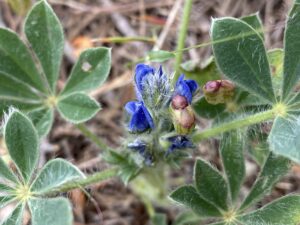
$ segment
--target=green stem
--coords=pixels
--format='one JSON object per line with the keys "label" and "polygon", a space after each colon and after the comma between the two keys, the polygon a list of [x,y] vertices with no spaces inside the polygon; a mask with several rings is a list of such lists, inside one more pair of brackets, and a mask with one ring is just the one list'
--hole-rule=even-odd
{"label": "green stem", "polygon": [[81,188],[83,188],[90,185],[101,182],[110,178],[117,176],[118,170],[117,168],[110,168],[112,169],[107,169],[103,171],[98,172],[84,178],[73,181],[68,182],[59,187],[52,190],[46,193],[43,193],[43,195],[52,196],[62,193],[70,191],[74,189]]}
{"label": "green stem", "polygon": [[176,55],[176,61],[175,68],[176,66],[176,71],[174,79],[175,81],[178,79],[180,72],[180,66],[182,62],[183,55],[183,51],[179,51],[180,50],[184,48],[187,34],[190,17],[192,5],[193,0],[185,0],[185,2],[183,14],[183,18],[181,22],[179,35],[178,36],[177,50],[178,52]]}
{"label": "green stem", "polygon": [[112,150],[103,142],[105,141],[102,141],[100,137],[97,136],[92,132],[83,124],[77,124],[76,126],[81,132],[81,133],[87,137],[93,142],[102,150],[106,152],[109,152],[107,151]]}
{"label": "green stem", "polygon": [[147,37],[143,37],[137,36],[135,37],[111,37],[103,38],[93,39],[92,42],[96,42],[113,43],[119,43],[136,42],[134,41],[142,42],[146,42],[155,43],[156,40],[153,38]]}
{"label": "green stem", "polygon": [[276,109],[270,109],[272,110],[267,110],[267,111],[252,115],[241,119],[235,120],[231,122],[219,125],[210,129],[194,134],[193,139],[194,142],[199,142],[203,140],[211,137],[216,136],[222,133],[232,130],[245,127],[275,118],[277,113],[276,114]]}

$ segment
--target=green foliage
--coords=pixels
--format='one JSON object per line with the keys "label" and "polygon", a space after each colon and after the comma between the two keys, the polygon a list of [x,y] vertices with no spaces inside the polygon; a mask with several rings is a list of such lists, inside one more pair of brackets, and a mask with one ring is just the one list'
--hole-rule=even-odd
{"label": "green foliage", "polygon": [[[246,209],[254,204],[270,192],[274,184],[283,176],[287,173],[290,167],[290,161],[283,157],[275,155],[271,153],[265,163],[252,189],[242,204],[236,203],[236,200],[239,195],[241,187],[245,174],[245,166],[243,152],[244,146],[241,134],[236,131],[224,134],[220,149],[221,156],[223,163],[226,180],[213,168],[207,163],[200,159],[198,159],[195,165],[194,180],[195,178],[195,186],[188,185],[180,187],[169,196],[177,202],[182,204],[191,209],[201,217],[221,217],[222,221],[215,224],[238,224],[242,221],[250,225],[250,220],[253,220],[253,225],[256,221],[259,224],[270,224],[269,221],[276,221],[271,218],[272,215],[267,213],[270,210],[276,211],[278,217],[283,216],[287,218],[292,217],[295,209],[281,207],[277,203],[285,200],[283,198],[263,208],[253,212],[245,213]],[[292,202],[297,200],[299,196],[290,196]],[[295,225],[300,221],[299,215],[296,220],[291,219]],[[229,187],[229,193],[227,193],[227,187]],[[231,198],[231,202],[227,201]]]}
{"label": "green foliage", "polygon": [[52,126],[54,109],[58,109],[63,118],[74,123],[78,123],[86,121],[96,114],[100,109],[99,104],[85,94],[90,91],[96,88],[106,80],[110,70],[111,62],[111,50],[107,48],[101,48],[89,49],[83,52],[73,69],[69,78],[61,93],[56,92],[56,85],[59,74],[64,47],[64,38],[62,26],[47,1],[43,0],[36,3],[26,18],[24,31],[27,39],[33,51],[33,55],[29,49],[21,40],[17,34],[7,29],[0,28],[0,116],[11,105],[27,113],[38,131],[38,135],[42,136],[47,134]]}
{"label": "green foliage", "polygon": [[47,225],[72,225],[73,223],[73,218],[72,209],[70,204],[67,199],[63,198],[57,198],[53,199],[31,199],[29,202],[29,206],[32,216],[32,225],[42,225],[40,224]]}
{"label": "green foliage", "polygon": [[197,214],[202,217],[217,217],[221,216],[221,213],[218,208],[213,205],[201,197],[195,187],[188,185],[187,186],[183,186],[171,193],[170,197],[175,201],[190,208]]}
{"label": "green foliage", "polygon": [[264,207],[249,214],[240,216],[236,220],[245,225],[265,225],[269,224],[276,225],[283,225],[281,224],[290,225],[295,225],[299,224],[300,220],[299,210],[300,210],[300,195],[292,195],[283,197],[269,204]]}
{"label": "green foliage", "polygon": [[243,147],[244,147],[241,134],[236,131],[224,134],[226,135],[222,140],[220,151],[221,149],[221,156],[228,183],[229,187],[231,200],[234,201],[237,199],[241,185],[242,185],[245,175],[245,167]]}
{"label": "green foliage", "polygon": [[200,159],[198,159],[195,165],[194,180],[195,178],[195,186],[199,195],[206,200],[217,207],[221,207],[224,211],[228,209],[228,187],[226,181],[218,171],[206,162]]}
{"label": "green foliage", "polygon": [[300,57],[299,53],[300,49],[300,42],[299,38],[300,32],[300,27],[298,26],[300,19],[300,3],[296,1],[288,17],[284,40],[284,49],[285,53],[284,56],[283,75],[284,79],[283,82],[282,99],[287,101],[290,94],[300,78]]}
{"label": "green foliage", "polygon": [[3,224],[12,224],[16,225],[21,223],[25,206],[29,204],[33,220],[32,225],[53,224],[57,225],[62,224],[72,224],[72,218],[71,207],[67,199],[60,198],[48,199],[47,195],[57,188],[67,183],[85,177],[76,167],[66,161],[61,159],[55,159],[48,162],[41,170],[36,177],[35,174],[39,156],[38,146],[39,144],[37,132],[29,118],[20,112],[12,109],[6,119],[4,126],[4,132],[5,142],[11,159],[18,170],[15,172],[11,171],[2,159],[0,159],[0,175],[2,179],[0,181],[0,193],[1,191],[0,204],[1,208],[12,202],[17,204],[15,211],[11,214]]}
{"label": "green foliage", "polygon": [[231,18],[215,19],[212,25],[212,31],[213,49],[217,65],[224,74],[226,76],[249,92],[270,102],[270,103],[275,102],[274,92],[272,86],[271,75],[268,61],[266,51],[263,44],[263,41],[256,31],[246,23],[238,19]]}

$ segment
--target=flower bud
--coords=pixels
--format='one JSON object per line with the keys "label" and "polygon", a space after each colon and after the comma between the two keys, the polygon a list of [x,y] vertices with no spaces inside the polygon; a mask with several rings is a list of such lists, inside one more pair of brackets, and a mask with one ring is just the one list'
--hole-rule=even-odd
{"label": "flower bud", "polygon": [[172,117],[173,121],[174,127],[177,133],[181,135],[186,135],[188,134],[194,129],[195,125],[195,116],[191,106],[190,105],[182,109],[176,109],[172,107],[171,108]]}
{"label": "flower bud", "polygon": [[177,109],[183,109],[187,107],[188,106],[188,102],[186,98],[185,97],[180,95],[177,95],[173,97],[172,100],[172,108]]}
{"label": "flower bud", "polygon": [[205,84],[203,88],[204,96],[208,103],[215,105],[215,104],[226,103],[231,101],[234,95],[235,86],[231,81],[227,80],[216,80],[214,81],[210,81]]}

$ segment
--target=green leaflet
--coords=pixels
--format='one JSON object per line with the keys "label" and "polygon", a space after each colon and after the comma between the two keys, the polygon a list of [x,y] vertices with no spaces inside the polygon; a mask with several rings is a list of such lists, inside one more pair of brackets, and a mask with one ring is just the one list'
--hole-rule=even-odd
{"label": "green leaflet", "polygon": [[241,224],[246,225],[298,225],[300,222],[300,195],[292,195],[290,196],[286,196],[274,201],[260,209],[257,210],[251,213],[246,215],[240,216],[237,219]]}
{"label": "green leaflet", "polygon": [[70,95],[59,100],[57,107],[58,107],[58,110],[63,117],[67,120],[73,123],[80,123],[92,118],[100,109],[100,106],[98,102],[86,95],[82,93],[75,93]]}
{"label": "green leaflet", "polygon": [[273,153],[270,153],[268,158],[266,161],[262,170],[250,192],[244,201],[240,209],[244,209],[255,203],[259,200],[265,195],[270,192],[275,183],[283,176],[288,172],[290,168],[290,164],[291,164],[289,160],[283,157],[274,155]]}
{"label": "green leaflet", "polygon": [[58,19],[52,9],[46,1],[42,0],[35,5],[30,12],[25,22],[25,34],[41,64],[44,72],[46,76],[48,83],[48,87],[50,87],[51,91],[54,92],[59,72],[63,51],[64,45],[64,41],[63,30],[61,25]]}
{"label": "green leaflet", "polygon": [[270,134],[268,138],[268,140],[270,147],[271,151],[272,151],[276,154],[278,154],[288,158],[293,161],[300,163],[300,149],[299,151],[300,143],[300,123],[299,118],[291,116],[290,118],[277,117],[274,123]]}
{"label": "green leaflet", "polygon": [[245,174],[245,165],[243,147],[244,147],[242,139],[243,134],[239,134],[238,131],[234,131],[225,134],[222,140],[221,147],[220,151],[221,151],[222,160],[227,179],[231,196],[232,201],[235,201],[237,198],[242,184],[244,180]]}
{"label": "green leaflet", "polygon": [[300,30],[299,24],[300,22],[300,1],[296,1],[288,17],[284,40],[284,60],[283,77],[284,77],[282,89],[282,100],[289,100],[288,97],[291,92],[299,80],[300,76],[300,38],[299,40]]}
{"label": "green leaflet", "polygon": [[79,178],[83,178],[84,176],[78,168],[77,168],[70,163],[62,159],[55,159],[50,161],[45,165],[37,176],[35,180],[32,185],[31,190],[38,193],[43,193],[54,189],[70,181],[75,180]]}
{"label": "green leaflet", "polygon": [[241,20],[242,20],[248,24],[260,35],[263,40],[264,38],[264,31],[262,22],[260,16],[259,18],[259,14],[257,11],[257,13],[246,16],[241,18]]}
{"label": "green leaflet", "polygon": [[65,198],[43,199],[35,198],[37,199],[31,199],[29,202],[29,206],[32,216],[32,225],[72,225],[73,218],[71,205],[70,205],[69,201]]}
{"label": "green leaflet", "polygon": [[[25,89],[25,85],[31,86],[37,90],[42,92],[46,91],[45,88],[44,81],[37,70],[33,59],[29,51],[25,45],[20,39],[17,34],[7,29],[0,28],[0,74],[3,80],[6,77],[11,77],[11,80],[14,80],[19,83],[18,87],[19,86]],[[32,95],[32,91],[31,93],[26,93]]]}
{"label": "green leaflet", "polygon": [[221,212],[214,206],[205,200],[201,197],[200,196],[197,191],[193,186],[183,186],[171,193],[170,197],[175,201],[186,206],[191,208],[197,215],[204,217],[217,217],[221,216]]}
{"label": "green leaflet", "polygon": [[213,21],[212,28],[213,51],[218,66],[223,73],[230,79],[251,93],[272,103],[275,102],[274,92],[272,86],[271,75],[268,61],[266,51],[264,47],[262,38],[259,35],[250,25],[238,19],[230,18],[225,18],[221,19],[217,19]]}
{"label": "green leaflet", "polygon": [[107,78],[109,74],[111,65],[111,49],[107,48],[96,48],[92,49],[88,49],[81,54],[79,59],[73,69],[65,87],[61,94],[62,95],[68,95],[75,92],[82,92],[89,91],[96,88],[104,82]]}
{"label": "green leaflet", "polygon": [[11,181],[14,183],[18,182],[16,177],[11,171],[8,167],[6,163],[3,161],[1,157],[0,158],[0,177]]}
{"label": "green leaflet", "polygon": [[228,189],[227,184],[225,180],[221,174],[214,168],[206,162],[200,159],[198,159],[195,165],[194,178],[197,191],[201,197],[217,207],[221,207],[224,211],[228,209]]}
{"label": "green leaflet", "polygon": [[1,225],[22,225],[23,217],[24,212],[25,204],[19,204],[14,210],[8,218],[4,221],[3,222]]}
{"label": "green leaflet", "polygon": [[39,142],[37,134],[32,123],[26,116],[21,113],[17,111],[14,111],[9,114],[5,125],[4,134],[6,144],[10,155],[17,167],[25,182],[28,183],[34,170],[36,166],[39,156],[38,146]]}

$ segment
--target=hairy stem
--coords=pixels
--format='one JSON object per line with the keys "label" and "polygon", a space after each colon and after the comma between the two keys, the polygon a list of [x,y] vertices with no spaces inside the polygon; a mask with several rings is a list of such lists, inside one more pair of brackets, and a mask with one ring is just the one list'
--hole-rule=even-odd
{"label": "hairy stem", "polygon": [[117,176],[118,170],[117,168],[110,168],[112,169],[107,169],[93,174],[84,178],[73,181],[68,182],[59,187],[52,190],[46,193],[43,193],[43,195],[50,196],[56,195],[62,193],[70,191],[74,189],[81,188],[83,188],[90,185],[101,182],[110,178]]}
{"label": "hairy stem", "polygon": [[277,114],[276,109],[272,109],[256,114],[243,118],[226,123],[218,125],[218,126],[211,128],[201,132],[197,132],[193,137],[193,141],[196,142],[200,142],[201,140],[216,136],[222,133],[232,130],[245,127],[275,118]]}
{"label": "hairy stem", "polygon": [[182,62],[183,52],[184,51],[178,51],[179,50],[183,49],[185,45],[185,42],[187,34],[190,17],[192,5],[193,0],[185,0],[185,4],[183,14],[183,18],[181,22],[180,29],[178,37],[177,49],[178,52],[176,55],[176,61],[175,68],[176,66],[176,71],[174,79],[176,81],[179,76],[180,72],[180,66]]}
{"label": "hairy stem", "polygon": [[106,152],[110,150],[112,150],[103,142],[105,141],[102,141],[100,137],[97,136],[92,132],[83,124],[77,124],[76,127],[80,130],[83,135],[84,135],[88,138],[94,143],[102,150]]}

